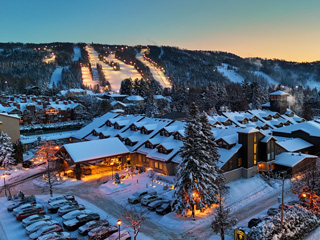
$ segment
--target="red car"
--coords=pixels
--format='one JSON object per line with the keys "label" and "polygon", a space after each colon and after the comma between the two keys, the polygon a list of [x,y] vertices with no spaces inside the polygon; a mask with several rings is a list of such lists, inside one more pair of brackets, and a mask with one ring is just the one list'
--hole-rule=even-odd
{"label": "red car", "polygon": [[21,221],[23,219],[28,217],[32,215],[40,214],[44,214],[46,213],[44,209],[42,208],[37,208],[35,209],[27,209],[23,211],[17,213],[16,218],[16,219]]}

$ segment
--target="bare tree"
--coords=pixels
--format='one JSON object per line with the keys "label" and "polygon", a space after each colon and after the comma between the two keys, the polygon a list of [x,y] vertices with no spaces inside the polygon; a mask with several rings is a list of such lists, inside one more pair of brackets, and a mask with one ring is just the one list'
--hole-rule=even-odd
{"label": "bare tree", "polygon": [[131,227],[133,228],[134,236],[134,240],[136,240],[136,238],[144,221],[148,218],[149,211],[146,209],[138,208],[132,207],[134,206],[129,207],[127,206],[123,212],[122,216],[127,219],[130,220],[131,224],[126,227]]}
{"label": "bare tree", "polygon": [[57,179],[55,177],[53,173],[56,168],[57,162],[57,160],[54,154],[59,148],[60,147],[53,142],[51,141],[45,141],[38,147],[38,151],[34,154],[36,155],[36,160],[38,161],[47,163],[47,175],[45,178],[49,187],[50,196],[54,195],[53,194],[53,186],[55,183]]}
{"label": "bare tree", "polygon": [[214,211],[214,216],[212,222],[212,228],[215,233],[219,233],[222,240],[226,239],[225,238],[225,231],[233,226],[237,223],[237,219],[231,216],[230,215],[230,210],[224,207],[223,198],[227,191],[226,189],[222,190],[223,189],[219,188],[219,197],[218,195],[219,201],[218,206]]}

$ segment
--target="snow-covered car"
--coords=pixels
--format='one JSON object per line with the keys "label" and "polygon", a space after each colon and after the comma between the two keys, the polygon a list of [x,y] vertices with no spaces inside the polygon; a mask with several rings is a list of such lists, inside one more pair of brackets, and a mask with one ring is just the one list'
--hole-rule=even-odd
{"label": "snow-covered car", "polygon": [[169,203],[165,203],[160,206],[161,207],[156,208],[156,212],[157,214],[164,215],[172,211],[171,206],[171,204]]}
{"label": "snow-covered car", "polygon": [[16,215],[16,219],[18,220],[22,220],[30,216],[38,214],[44,214],[46,213],[44,209],[42,208],[35,208],[33,209],[27,209],[17,213]]}
{"label": "snow-covered car", "polygon": [[167,199],[163,199],[161,200],[157,200],[152,202],[148,204],[148,210],[153,211],[157,210],[155,209],[157,208],[161,206],[161,205],[165,203],[169,203],[172,201]]}
{"label": "snow-covered car", "polygon": [[80,215],[73,219],[63,222],[63,225],[65,229],[69,231],[73,231],[77,229],[81,226],[85,224],[90,221],[94,220],[98,220],[100,219],[100,215],[96,213],[92,213],[88,214],[84,214]]}
{"label": "snow-covered car", "polygon": [[36,199],[33,194],[32,196],[25,197],[25,198],[14,202],[14,203],[9,205],[7,208],[7,210],[11,212],[12,211],[16,208],[22,205],[29,203],[36,204]]}
{"label": "snow-covered car", "polygon": [[14,209],[13,208],[13,212],[14,216],[17,212],[20,212],[26,209],[32,209],[34,205],[35,206],[38,204],[31,203],[27,203],[25,204],[24,204]]}
{"label": "snow-covered car", "polygon": [[162,198],[156,195],[148,195],[144,196],[141,200],[141,204],[145,206],[154,201],[158,200],[162,200]]}
{"label": "snow-covered car", "polygon": [[63,230],[61,226],[56,224],[47,226],[41,228],[35,232],[29,235],[29,240],[34,240],[46,234],[54,232],[62,232]]}
{"label": "snow-covered car", "polygon": [[71,195],[58,195],[56,196],[50,197],[48,201],[48,203],[53,202],[59,200],[71,200],[69,201],[75,200],[75,197]]}
{"label": "snow-covered car", "polygon": [[51,216],[47,215],[40,215],[36,214],[38,215],[33,215],[26,218],[22,220],[22,226],[26,228],[28,226],[36,222],[41,221],[51,220]]}
{"label": "snow-covered car", "polygon": [[71,237],[70,233],[66,232],[51,232],[53,233],[49,233],[39,237],[36,239],[39,240],[67,240],[71,239]]}
{"label": "snow-covered car", "polygon": [[99,239],[103,239],[108,237],[114,233],[118,231],[118,227],[116,226],[111,226],[107,227],[102,226],[95,228],[90,231],[89,231],[88,235],[88,239],[90,240]]}
{"label": "snow-covered car", "polygon": [[140,190],[134,193],[132,196],[128,197],[128,202],[134,204],[139,203],[144,196],[147,195],[157,195],[157,192],[153,190],[148,190],[142,189],[144,190]]}
{"label": "snow-covered car", "polygon": [[81,204],[77,204],[79,205],[65,205],[59,208],[58,211],[58,215],[61,216],[62,216],[72,211],[77,210],[84,210],[85,208],[85,206]]}
{"label": "snow-covered car", "polygon": [[50,213],[56,213],[60,207],[67,205],[75,205],[79,204],[74,200],[75,201],[69,201],[65,199],[61,199],[63,200],[59,200],[52,202],[49,203],[47,208]]}
{"label": "snow-covered car", "polygon": [[117,232],[113,233],[112,235],[107,238],[103,239],[106,240],[131,240],[131,236],[129,232],[127,230],[123,230],[121,231],[120,232],[120,239],[119,237],[119,233]]}
{"label": "snow-covered car", "polygon": [[26,228],[26,234],[29,235],[32,233],[45,226],[47,226],[55,224],[60,224],[57,221],[53,220],[49,220],[45,221],[39,221],[32,224],[27,227]]}
{"label": "snow-covered car", "polygon": [[268,217],[269,216],[273,216],[279,213],[280,211],[280,209],[276,208],[269,208],[267,212]]}
{"label": "snow-covered car", "polygon": [[75,210],[73,211],[72,211],[62,216],[62,221],[66,221],[77,217],[77,216],[85,214],[89,214],[93,212],[90,210]]}
{"label": "snow-covered car", "polygon": [[251,228],[257,226],[261,221],[262,223],[262,219],[258,218],[252,218],[248,223],[248,228]]}
{"label": "snow-covered car", "polygon": [[109,222],[106,220],[100,220],[98,221],[95,220],[88,222],[84,225],[78,228],[78,232],[80,235],[84,235],[88,234],[89,231],[97,227],[104,226],[109,226]]}

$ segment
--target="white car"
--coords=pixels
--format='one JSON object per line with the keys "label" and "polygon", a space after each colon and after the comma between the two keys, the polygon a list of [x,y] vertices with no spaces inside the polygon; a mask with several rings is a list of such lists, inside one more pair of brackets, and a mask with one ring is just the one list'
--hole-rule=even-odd
{"label": "white car", "polygon": [[162,198],[156,195],[148,195],[144,196],[141,200],[141,204],[146,206],[147,205],[152,202],[157,200],[161,200]]}
{"label": "white car", "polygon": [[26,218],[22,220],[22,224],[25,228],[30,225],[36,222],[41,221],[51,220],[51,216],[47,215],[42,215],[36,214],[38,215],[33,215]]}
{"label": "white car", "polygon": [[48,201],[48,203],[53,202],[59,200],[73,200],[75,199],[74,196],[70,195],[59,195],[51,197],[50,197]]}
{"label": "white car", "polygon": [[65,199],[63,199],[61,200],[54,201],[49,203],[47,208],[50,213],[56,213],[60,207],[67,205],[72,205],[72,204],[76,205],[78,203],[76,202],[69,201]]}
{"label": "white car", "polygon": [[26,228],[26,234],[29,235],[32,233],[45,226],[47,226],[55,224],[60,224],[57,221],[53,220],[49,220],[45,221],[39,221],[32,224],[27,227]]}
{"label": "white car", "polygon": [[128,202],[134,204],[135,204],[141,201],[141,197],[142,198],[147,195],[157,195],[157,192],[153,190],[148,190],[142,189],[144,190],[140,190],[134,193],[132,196],[128,197]]}
{"label": "white car", "polygon": [[90,210],[75,210],[73,211],[68,213],[62,216],[62,221],[66,221],[77,217],[78,216],[84,214],[88,214],[93,212]]}
{"label": "white car", "polygon": [[42,209],[44,208],[43,205],[39,204],[24,204],[26,205],[22,205],[22,206],[17,208],[13,210],[13,214],[16,216],[21,212],[27,210],[34,209],[38,209],[42,208]]}
{"label": "white car", "polygon": [[63,215],[75,210],[84,210],[85,208],[85,206],[81,204],[77,204],[79,205],[65,205],[59,208],[58,213],[59,216],[63,216]]}
{"label": "white car", "polygon": [[51,232],[53,233],[46,234],[40,237],[39,236],[37,240],[54,240],[71,239],[71,237],[70,233],[66,232]]}
{"label": "white car", "polygon": [[123,230],[121,231],[120,232],[120,239],[119,237],[119,233],[117,232],[113,233],[112,235],[107,238],[103,239],[106,240],[131,240],[131,236],[129,232],[127,230]]}

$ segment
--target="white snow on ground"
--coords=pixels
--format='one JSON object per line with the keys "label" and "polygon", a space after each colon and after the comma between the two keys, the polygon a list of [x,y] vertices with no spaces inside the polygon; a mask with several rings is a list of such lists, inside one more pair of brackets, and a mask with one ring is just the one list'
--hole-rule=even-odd
{"label": "white snow on ground", "polygon": [[48,87],[51,88],[53,87],[53,82],[57,88],[57,86],[58,82],[61,81],[62,71],[64,68],[67,69],[68,67],[68,66],[66,67],[57,66],[55,70],[52,74],[50,82]]}
{"label": "white snow on ground", "polygon": [[[6,208],[13,202],[7,201],[6,198],[0,198],[0,210],[1,214],[0,223],[2,226],[6,236],[6,239],[11,240],[16,239],[23,240],[28,238],[25,232],[25,228],[22,227],[21,221],[17,221],[11,212],[8,212]],[[107,219],[111,225],[116,225],[117,219],[94,205],[80,198],[76,197],[78,203],[82,204],[88,209],[99,214],[101,219]],[[37,198],[37,202],[47,207],[47,201],[49,197],[48,195],[39,195],[35,197]],[[69,232],[72,237],[82,239],[87,239],[87,237],[83,237],[79,235],[77,231],[72,231],[74,232]],[[62,224],[62,218],[57,215],[59,214],[49,214],[52,218]],[[143,233],[138,234],[139,239],[154,240],[152,238],[146,237]],[[0,235],[0,239],[2,239],[1,237]]]}
{"label": "white snow on ground", "polygon": [[220,73],[230,80],[231,82],[240,83],[245,80],[244,79],[244,78],[233,70],[229,69],[227,69],[228,65],[229,64],[222,64],[222,66],[218,66],[217,69]]}
{"label": "white snow on ground", "polygon": [[303,239],[305,240],[319,240],[320,238],[320,227],[317,228],[307,236]]}
{"label": "white snow on ground", "polygon": [[[164,74],[164,72],[160,70],[162,69],[156,67],[148,61],[144,59],[143,55],[147,49],[142,49],[140,53],[137,53],[136,58],[142,62],[145,66],[149,67],[150,70],[155,80],[156,80],[160,83],[163,88],[171,88],[171,84]],[[161,47],[161,52],[159,56],[159,60],[162,55],[163,51]]]}
{"label": "white snow on ground", "polygon": [[75,130],[73,131],[57,132],[45,134],[36,135],[24,136],[26,135],[21,135],[21,142],[24,144],[32,143],[36,141],[37,141],[38,137],[41,137],[41,140],[45,140],[47,141],[54,140],[65,139],[70,137],[78,130]]}
{"label": "white snow on ground", "polygon": [[76,46],[73,48],[74,54],[72,61],[79,61],[79,58],[81,58],[81,51],[79,47],[77,46]]}
{"label": "white snow on ground", "polygon": [[106,59],[110,61],[116,62],[120,64],[120,71],[114,71],[112,67],[107,64],[106,64],[99,60],[98,55],[98,53],[91,47],[86,46],[86,50],[88,51],[90,60],[91,66],[96,66],[97,62],[98,63],[102,66],[102,70],[106,78],[109,82],[111,86],[111,90],[115,92],[119,92],[121,85],[121,81],[127,78],[136,79],[136,78],[141,79],[142,77],[134,67],[134,66],[128,64],[124,64],[124,63],[117,59],[116,59],[114,54],[110,54]]}
{"label": "white snow on ground", "polygon": [[276,81],[268,75],[263,72],[259,71],[254,71],[253,73],[256,75],[260,76],[267,80],[270,85],[277,85],[280,83]]}
{"label": "white snow on ground", "polygon": [[63,96],[64,96],[69,93],[76,95],[95,95],[95,93],[94,93],[90,90],[76,88],[74,89],[62,90],[58,93]]}

